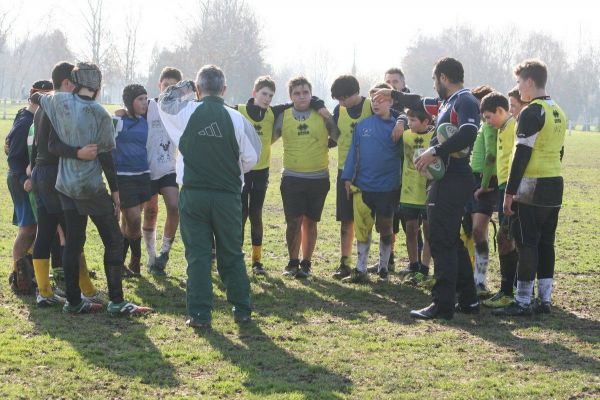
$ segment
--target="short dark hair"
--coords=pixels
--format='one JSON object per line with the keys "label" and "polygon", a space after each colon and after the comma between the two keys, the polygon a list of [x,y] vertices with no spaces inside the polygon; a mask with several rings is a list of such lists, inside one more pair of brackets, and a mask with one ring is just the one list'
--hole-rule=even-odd
{"label": "short dark hair", "polygon": [[514,87],[511,91],[508,92],[508,97],[512,97],[517,100],[520,104],[525,104],[528,102],[523,101],[520,95],[520,93],[518,89],[518,87]]}
{"label": "short dark hair", "polygon": [[438,80],[441,77],[441,73],[445,75],[451,83],[464,83],[464,69],[461,63],[457,60],[453,58],[449,57],[444,57],[437,61],[434,67],[434,74]]}
{"label": "short dark hair", "polygon": [[350,75],[342,75],[335,79],[331,87],[331,97],[334,99],[338,99],[352,96],[360,92],[359,82],[354,76]]}
{"label": "short dark hair", "polygon": [[71,63],[63,61],[56,64],[53,69],[51,75],[52,80],[54,89],[58,91],[62,83],[65,79],[71,80],[71,73],[75,66]]}
{"label": "short dark hair", "polygon": [[401,69],[399,68],[394,67],[387,70],[384,75],[399,74],[403,79],[405,76]]}
{"label": "short dark hair", "polygon": [[375,84],[369,91],[369,94],[372,94],[378,91],[378,89],[393,89],[392,86],[387,83],[383,82]]}
{"label": "short dark hair", "polygon": [[430,123],[433,122],[433,118],[430,114],[425,111],[414,110],[412,109],[408,109],[406,113],[408,115],[407,116],[419,119],[422,123],[423,122],[427,119]]}
{"label": "short dark hair", "polygon": [[272,76],[265,75],[267,76],[260,76],[255,80],[253,89],[255,90],[253,91],[258,91],[265,87],[271,89],[274,93],[276,90],[276,86],[274,80],[270,77]]}
{"label": "short dark hair", "polygon": [[225,87],[225,76],[222,70],[217,66],[212,64],[203,66],[198,72],[196,80],[196,84],[200,89],[203,94],[212,95],[218,95],[222,92]]}
{"label": "short dark hair", "polygon": [[509,111],[509,102],[507,97],[502,94],[498,92],[491,92],[482,98],[480,108],[482,113],[487,111],[488,112],[495,113],[498,107],[502,107],[505,111]]}
{"label": "short dark hair", "polygon": [[525,60],[516,66],[514,70],[514,74],[522,79],[532,79],[536,86],[541,89],[544,89],[547,81],[547,68],[546,64],[541,61],[537,59],[529,59]]}
{"label": "short dark hair", "polygon": [[174,79],[178,82],[182,80],[182,74],[180,70],[176,68],[167,66],[167,67],[163,68],[160,74],[159,81],[160,82],[161,82],[165,79]]}
{"label": "short dark hair", "polygon": [[307,85],[311,91],[312,93],[312,86],[308,79],[302,76],[298,76],[293,78],[288,81],[288,87],[289,95],[291,96],[292,91],[294,87],[300,86],[303,85]]}
{"label": "short dark hair", "polygon": [[471,89],[471,94],[479,100],[479,101],[488,94],[494,92],[495,90],[491,87],[487,85],[481,85]]}

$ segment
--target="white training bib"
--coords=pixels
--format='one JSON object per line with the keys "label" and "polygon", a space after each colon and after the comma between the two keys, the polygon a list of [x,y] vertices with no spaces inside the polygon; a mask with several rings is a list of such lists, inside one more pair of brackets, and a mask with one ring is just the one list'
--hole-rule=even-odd
{"label": "white training bib", "polygon": [[157,180],[168,174],[175,173],[175,167],[177,155],[177,149],[175,145],[171,140],[162,122],[159,114],[158,105],[154,99],[149,100],[147,115],[148,129],[147,152],[151,180]]}

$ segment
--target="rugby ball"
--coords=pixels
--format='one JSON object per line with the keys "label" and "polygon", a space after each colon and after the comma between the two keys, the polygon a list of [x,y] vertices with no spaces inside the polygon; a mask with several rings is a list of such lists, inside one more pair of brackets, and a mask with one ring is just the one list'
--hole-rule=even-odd
{"label": "rugby ball", "polygon": [[[438,126],[436,135],[439,144],[443,143],[451,137],[458,132],[458,127],[450,123],[443,123]],[[456,158],[463,158],[469,156],[470,151],[470,147],[467,147],[457,152],[451,153],[450,156]]]}
{"label": "rugby ball", "polygon": [[[445,173],[445,166],[443,162],[439,157],[435,157],[434,162],[430,164],[422,171],[420,171],[420,174],[430,180],[438,180],[442,179]],[[413,162],[424,152],[427,150],[425,149],[417,149],[414,153]]]}

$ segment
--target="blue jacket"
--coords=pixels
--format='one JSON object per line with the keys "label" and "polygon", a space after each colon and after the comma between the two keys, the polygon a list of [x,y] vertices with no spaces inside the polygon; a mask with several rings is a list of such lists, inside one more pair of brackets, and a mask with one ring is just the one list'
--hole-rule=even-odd
{"label": "blue jacket", "polygon": [[342,175],[342,179],[352,181],[361,191],[376,192],[387,192],[396,190],[400,187],[401,165],[401,155],[403,148],[401,141],[394,143],[391,136],[397,121],[392,115],[388,120],[384,120],[375,114],[363,120],[355,126],[350,147]]}
{"label": "blue jacket", "polygon": [[7,159],[10,172],[17,175],[20,183],[23,184],[27,178],[26,169],[29,163],[29,157],[27,145],[27,142],[29,130],[33,122],[33,114],[24,108],[19,110],[16,116],[12,127],[7,137],[7,141],[9,145]]}
{"label": "blue jacket", "polygon": [[125,117],[117,122],[115,142],[116,146],[113,152],[113,157],[117,173],[123,175],[135,175],[149,172],[149,166],[147,152],[148,127],[147,120],[143,117],[135,118]]}

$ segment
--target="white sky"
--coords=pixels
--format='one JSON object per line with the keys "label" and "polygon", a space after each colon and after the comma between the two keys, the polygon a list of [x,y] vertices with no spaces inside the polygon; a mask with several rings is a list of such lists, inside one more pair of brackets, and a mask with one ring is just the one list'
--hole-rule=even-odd
{"label": "white sky", "polygon": [[[385,69],[393,65],[398,65],[407,47],[418,33],[434,32],[457,24],[469,26],[479,31],[490,33],[513,25],[524,31],[537,30],[550,34],[562,42],[570,55],[575,56],[581,42],[585,48],[589,44],[600,45],[600,27],[597,9],[593,2],[578,0],[564,2],[502,1],[433,0],[408,2],[388,0],[305,0],[301,1],[273,0],[246,0],[247,4],[254,10],[262,27],[266,61],[276,68],[291,64],[300,59],[309,64],[315,53],[326,54],[333,73],[349,72],[352,64],[352,53],[355,45],[358,70],[368,72]],[[192,18],[197,6],[197,0],[105,0],[111,36],[116,41],[122,40],[120,33],[124,28],[130,9],[140,21],[138,44],[139,59],[138,70],[144,75],[147,70],[153,46],[164,47],[175,46],[183,39],[185,22]],[[30,30],[45,31],[55,24],[67,33],[71,47],[79,56],[85,49],[85,25],[81,14],[88,3],[84,0],[0,0],[0,13],[10,8],[15,19],[12,40]]]}

